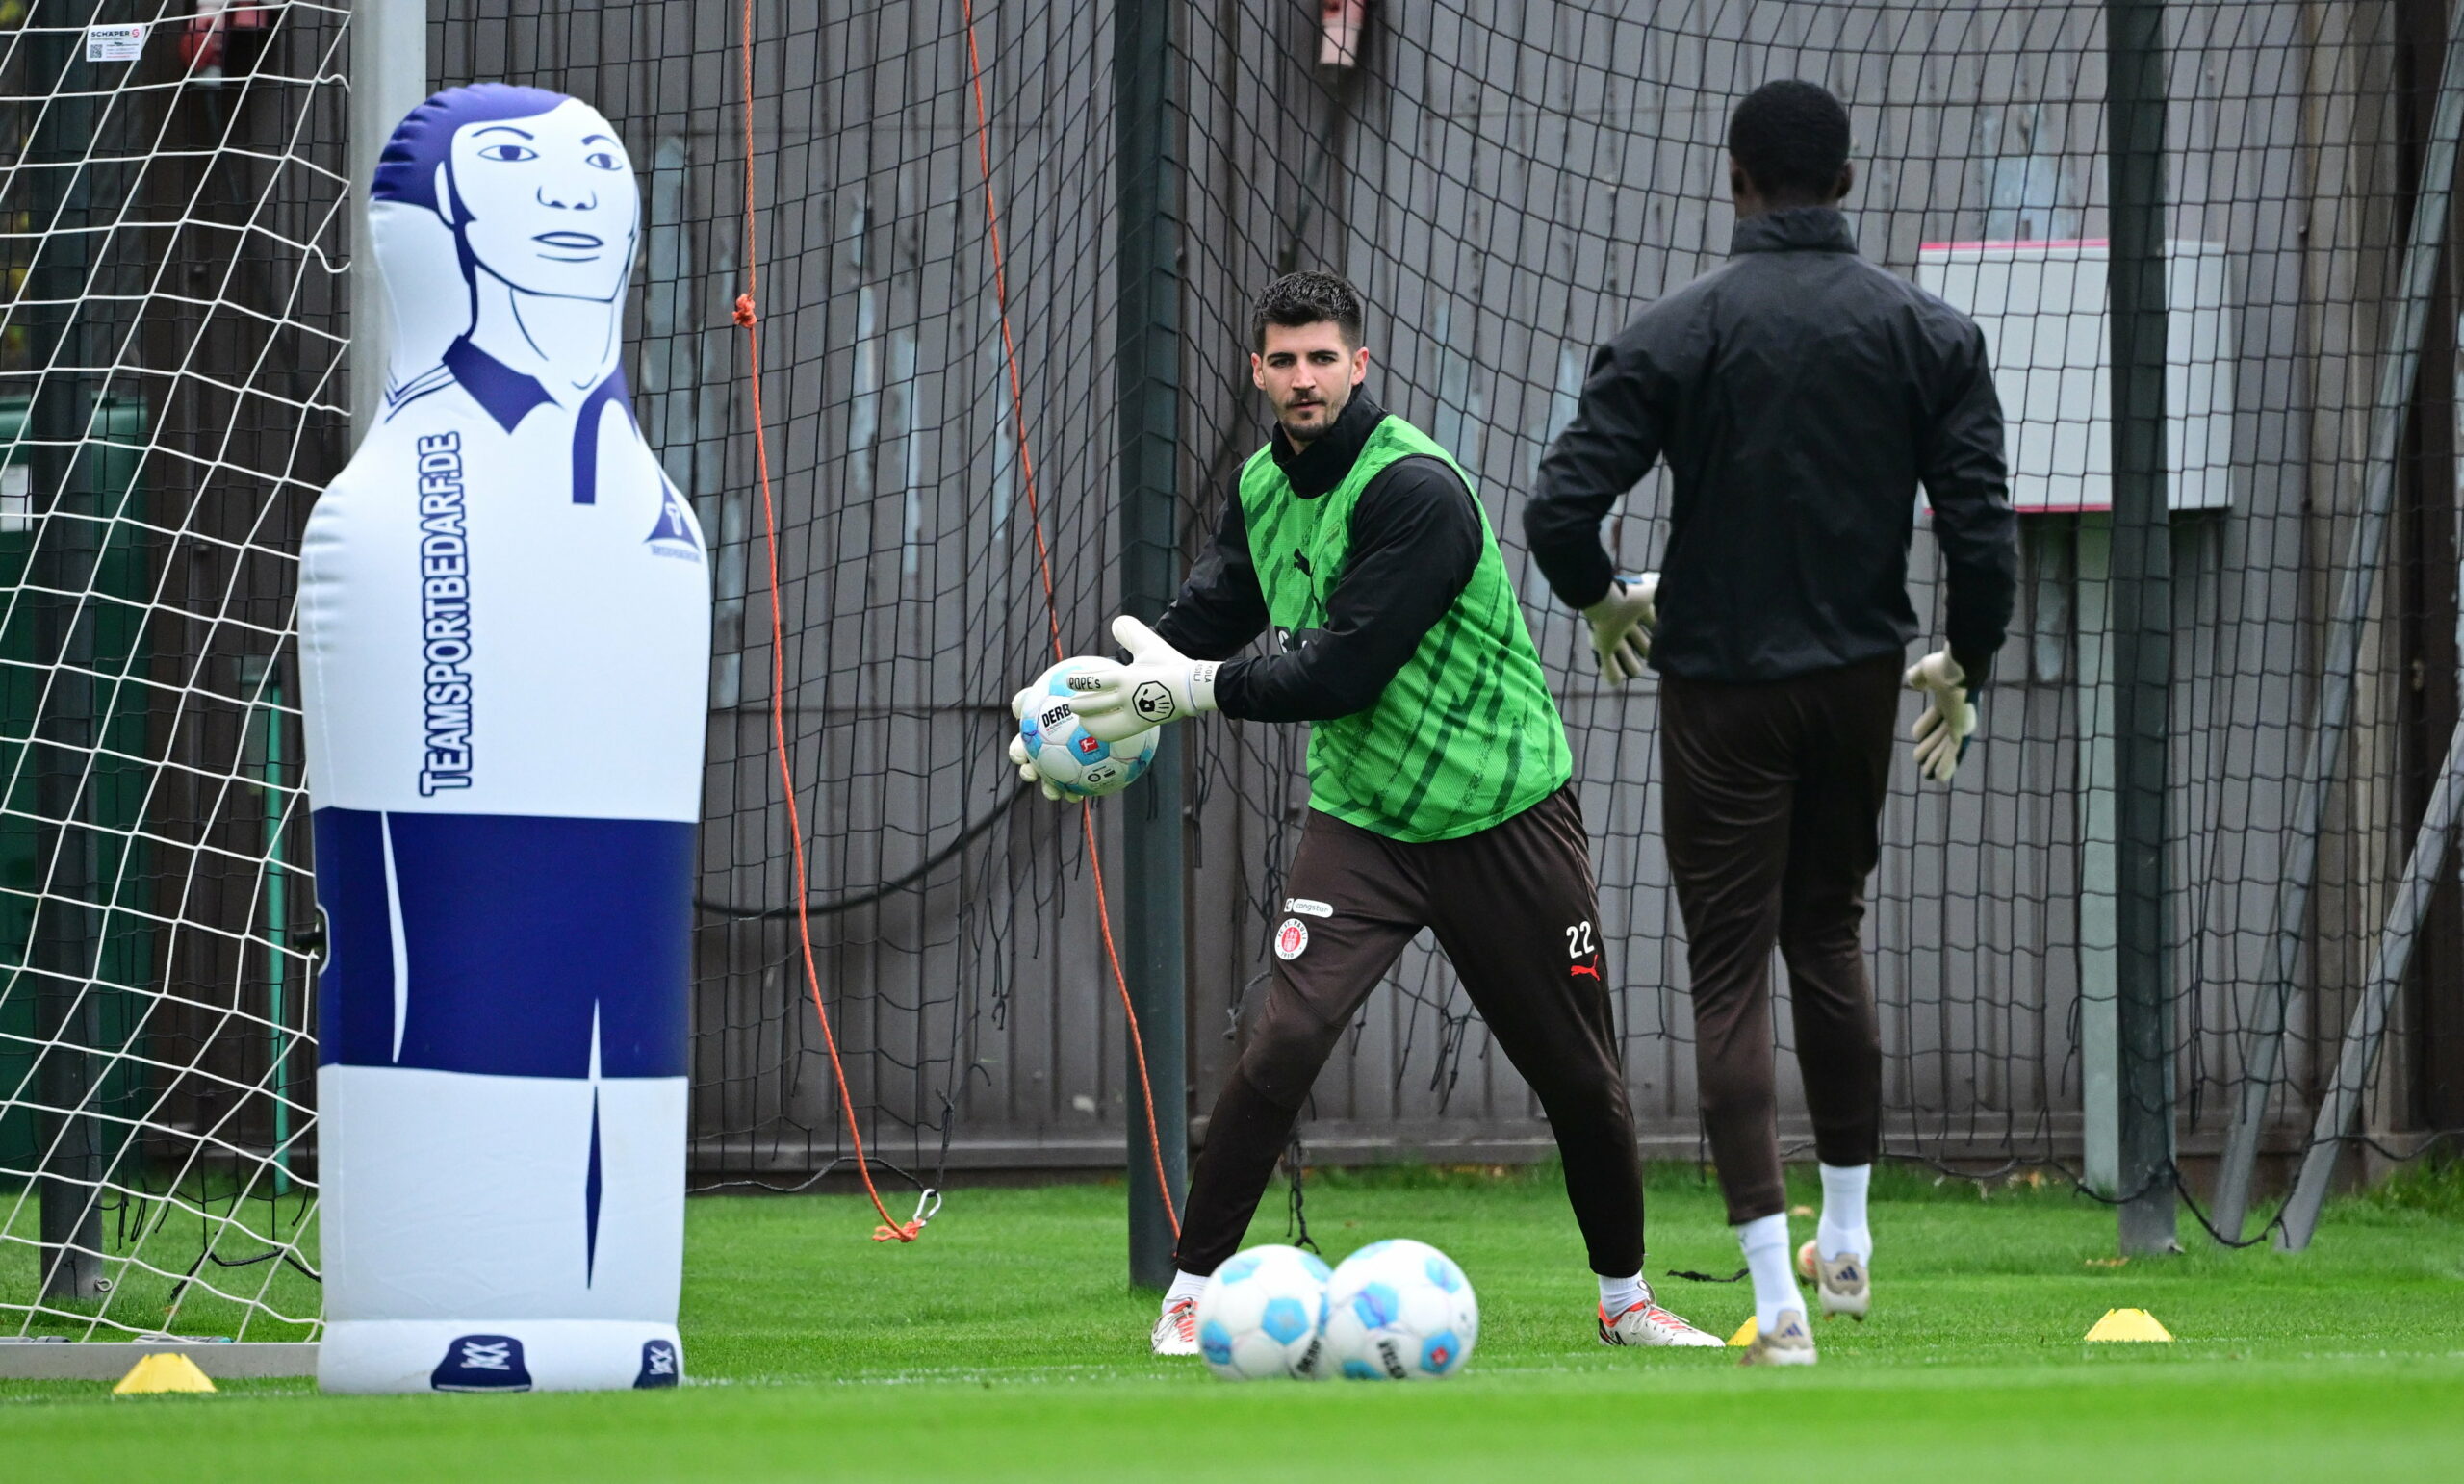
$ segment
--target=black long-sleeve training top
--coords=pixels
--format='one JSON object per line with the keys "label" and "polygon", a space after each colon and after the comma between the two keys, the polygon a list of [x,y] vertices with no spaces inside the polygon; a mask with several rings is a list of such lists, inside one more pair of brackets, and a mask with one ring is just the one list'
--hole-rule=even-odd
{"label": "black long-sleeve training top", "polygon": [[[1386,467],[1364,487],[1352,510],[1346,568],[1327,598],[1325,626],[1284,652],[1226,662],[1217,674],[1218,709],[1234,718],[1270,722],[1317,722],[1369,709],[1471,580],[1483,550],[1484,525],[1470,490],[1450,468],[1433,457],[1407,457]],[[1243,507],[1237,490],[1228,497],[1214,541],[1155,627],[1161,637],[1194,659],[1225,660],[1255,639],[1270,622],[1251,555]],[[1326,434],[1296,453],[1279,425],[1271,436],[1272,456],[1299,499],[1322,499],[1344,481],[1385,411],[1358,390]]]}
{"label": "black long-sleeve training top", "polygon": [[1947,636],[1956,660],[1981,685],[2003,640],[2015,596],[2016,524],[2008,497],[2002,417],[1980,329],[1952,306],[1859,257],[1842,213],[1831,208],[1796,208],[1749,218],[1735,226],[1732,261],[1649,307],[1595,355],[1576,417],[1546,455],[1524,517],[1528,548],[1559,598],[1579,610],[1602,599],[1614,574],[1598,530],[1608,510],[1665,455],[1673,483],[1669,545],[1661,557],[1653,666],[1681,678],[1732,682],[1767,681],[1901,652],[1920,629],[1906,585],[1916,489],[1923,486],[1947,571]]}

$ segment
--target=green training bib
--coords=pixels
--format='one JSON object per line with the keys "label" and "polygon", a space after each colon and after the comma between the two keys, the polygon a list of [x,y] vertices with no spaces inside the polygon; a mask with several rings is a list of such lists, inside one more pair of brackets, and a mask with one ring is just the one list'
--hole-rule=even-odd
{"label": "green training bib", "polygon": [[[1312,807],[1393,839],[1423,842],[1461,837],[1509,819],[1561,787],[1571,776],[1571,753],[1492,530],[1475,499],[1482,533],[1482,550],[1470,582],[1369,710],[1314,725],[1308,752]],[[1253,561],[1271,621],[1281,634],[1297,635],[1325,624],[1325,597],[1340,580],[1348,561],[1352,509],[1372,478],[1400,458],[1441,459],[1471,486],[1470,477],[1434,440],[1391,414],[1374,428],[1346,479],[1323,497],[1307,500],[1296,496],[1267,448],[1243,467],[1240,493]]]}

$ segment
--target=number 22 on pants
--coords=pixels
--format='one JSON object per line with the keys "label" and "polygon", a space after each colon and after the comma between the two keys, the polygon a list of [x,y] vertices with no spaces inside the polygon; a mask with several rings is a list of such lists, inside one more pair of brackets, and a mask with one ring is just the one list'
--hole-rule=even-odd
{"label": "number 22 on pants", "polygon": [[1600,969],[1599,955],[1595,942],[1592,922],[1585,920],[1565,929],[1569,958],[1576,960],[1570,967],[1570,977],[1590,977],[1597,983],[1604,983]]}

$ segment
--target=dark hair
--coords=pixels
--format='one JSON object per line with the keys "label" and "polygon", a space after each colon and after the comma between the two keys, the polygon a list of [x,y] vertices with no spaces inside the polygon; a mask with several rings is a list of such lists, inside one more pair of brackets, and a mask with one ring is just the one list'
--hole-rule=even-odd
{"label": "dark hair", "polygon": [[1749,94],[1734,110],[1728,128],[1728,149],[1758,192],[1769,199],[1829,202],[1850,153],[1850,124],[1845,109],[1832,93],[1815,84],[1798,79],[1769,82]]}
{"label": "dark hair", "polygon": [[1250,329],[1253,350],[1263,353],[1267,328],[1270,324],[1291,328],[1324,322],[1338,324],[1348,347],[1356,350],[1364,342],[1364,306],[1359,293],[1343,278],[1323,272],[1298,271],[1276,278],[1260,294],[1253,309]]}

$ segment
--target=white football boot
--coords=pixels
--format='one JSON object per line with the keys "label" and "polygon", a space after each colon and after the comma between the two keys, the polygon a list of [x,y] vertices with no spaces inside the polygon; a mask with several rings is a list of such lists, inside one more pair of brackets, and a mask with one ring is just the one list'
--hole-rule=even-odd
{"label": "white football boot", "polygon": [[1151,1350],[1155,1356],[1194,1356],[1199,1354],[1195,1315],[1197,1304],[1195,1298],[1186,1298],[1164,1307],[1151,1333]]}
{"label": "white football boot", "polygon": [[1797,1252],[1797,1266],[1801,1277],[1816,1284],[1821,1312],[1826,1318],[1842,1314],[1861,1322],[1870,1311],[1869,1261],[1848,1252],[1831,1260],[1820,1257],[1815,1241],[1808,1240]]}
{"label": "white football boot", "polygon": [[1691,1324],[1649,1299],[1636,1303],[1611,1319],[1604,1306],[1598,1310],[1598,1334],[1601,1343],[1613,1346],[1722,1347],[1724,1342]]}
{"label": "white football boot", "polygon": [[1755,1338],[1745,1348],[1738,1363],[1742,1366],[1811,1366],[1817,1362],[1816,1348],[1802,1311],[1788,1310],[1783,1312],[1769,1331],[1758,1330]]}

